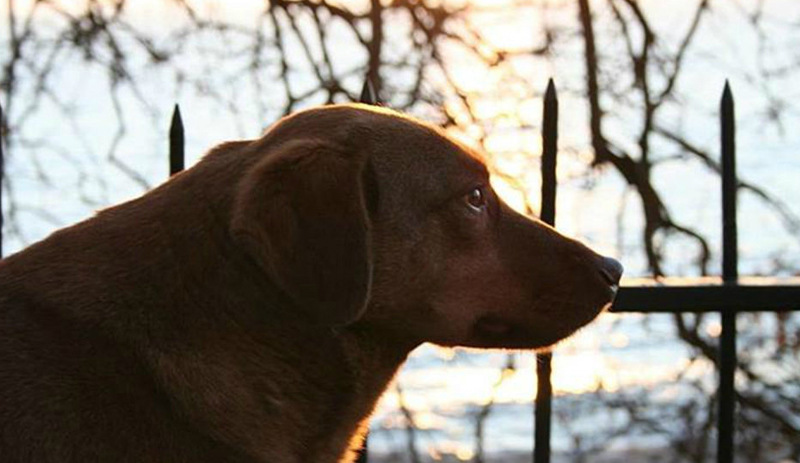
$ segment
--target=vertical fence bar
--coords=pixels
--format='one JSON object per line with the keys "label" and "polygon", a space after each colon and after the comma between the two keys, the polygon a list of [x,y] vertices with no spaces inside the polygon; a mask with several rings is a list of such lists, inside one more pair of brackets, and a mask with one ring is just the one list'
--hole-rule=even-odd
{"label": "vertical fence bar", "polygon": [[[722,275],[724,284],[735,284],[738,277],[738,261],[736,205],[737,181],[735,163],[735,117],[733,96],[728,82],[726,81],[720,104],[721,132],[722,205],[723,209],[722,219],[723,223],[722,250]],[[718,446],[717,459],[718,463],[729,463],[733,462],[735,393],[734,376],[737,362],[736,341],[736,311],[722,311],[721,316],[721,330],[719,356],[719,402],[718,425]]]}
{"label": "vertical fence bar", "polygon": [[[554,83],[551,77],[548,83],[544,98],[542,134],[543,150],[541,162],[542,185],[541,212],[540,216],[541,220],[550,225],[555,225],[556,188],[557,184],[556,171],[558,128],[558,101]],[[537,354],[537,392],[535,405],[534,463],[550,463],[551,412],[552,395],[551,372],[552,353]]]}
{"label": "vertical fence bar", "polygon": [[[371,105],[377,105],[379,102],[372,83],[368,74],[365,79],[359,99],[360,103]],[[368,463],[368,435],[365,435],[362,447],[360,448],[356,459],[356,463]]]}
{"label": "vertical fence bar", "polygon": [[4,152],[3,148],[4,140],[4,115],[2,106],[0,104],[0,259],[3,255],[3,224],[4,226],[3,217],[3,195],[4,165]]}
{"label": "vertical fence bar", "polygon": [[173,113],[169,133],[169,174],[171,176],[183,170],[185,166],[185,141],[184,128],[178,103],[176,104]]}

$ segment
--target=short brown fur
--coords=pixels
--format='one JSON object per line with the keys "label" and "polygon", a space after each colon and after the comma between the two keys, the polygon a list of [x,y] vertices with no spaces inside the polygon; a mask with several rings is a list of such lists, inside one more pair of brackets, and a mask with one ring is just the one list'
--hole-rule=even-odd
{"label": "short brown fur", "polygon": [[[584,246],[562,236],[544,224],[515,214],[490,191],[486,170],[477,155],[434,128],[392,112],[358,105],[339,105],[306,111],[282,120],[258,140],[228,143],[215,148],[197,165],[140,198],[103,211],[91,219],[65,229],[0,262],[0,453],[3,462],[221,462],[326,463],[350,460],[372,408],[408,353],[422,342],[479,347],[540,348],[562,339],[595,317],[612,300],[615,283],[602,276],[602,259]],[[485,208],[475,208],[463,199],[478,186],[486,197]]]}

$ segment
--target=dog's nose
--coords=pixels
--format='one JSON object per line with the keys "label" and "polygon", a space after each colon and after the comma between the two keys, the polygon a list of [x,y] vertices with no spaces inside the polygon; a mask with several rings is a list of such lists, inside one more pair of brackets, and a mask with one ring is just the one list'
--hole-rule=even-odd
{"label": "dog's nose", "polygon": [[601,264],[600,271],[607,283],[613,286],[617,286],[623,273],[624,269],[621,263],[614,259],[607,257],[603,257],[601,260]]}

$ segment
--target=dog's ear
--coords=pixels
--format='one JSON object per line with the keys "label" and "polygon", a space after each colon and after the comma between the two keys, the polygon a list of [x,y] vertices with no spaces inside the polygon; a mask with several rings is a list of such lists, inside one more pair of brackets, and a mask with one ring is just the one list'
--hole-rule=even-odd
{"label": "dog's ear", "polygon": [[234,206],[232,228],[233,235],[256,259],[272,280],[301,307],[309,311],[319,322],[332,326],[346,325],[358,319],[365,310],[369,296],[372,274],[370,233],[363,184],[365,161],[360,154],[345,152],[324,141],[293,140],[283,144],[267,155],[246,174],[238,190]]}

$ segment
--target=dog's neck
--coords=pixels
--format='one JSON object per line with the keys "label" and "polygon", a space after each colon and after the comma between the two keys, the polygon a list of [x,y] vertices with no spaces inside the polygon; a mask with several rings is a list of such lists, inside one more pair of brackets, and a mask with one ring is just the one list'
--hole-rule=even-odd
{"label": "dog's neck", "polygon": [[[191,288],[211,284],[226,294],[215,304],[211,300],[194,301],[197,311],[191,327],[196,333],[187,333],[187,339],[204,339],[207,344],[173,348],[159,353],[152,359],[167,386],[185,389],[172,391],[171,396],[181,398],[184,412],[196,417],[193,422],[202,423],[203,431],[259,460],[279,463],[287,455],[293,455],[297,462],[339,462],[352,457],[350,447],[357,448],[375,404],[416,342],[398,338],[389,331],[364,321],[339,329],[319,325],[307,314],[293,305],[246,254],[231,242],[225,228],[229,222],[226,197],[207,198],[194,204],[190,216],[202,220],[204,237],[185,235],[199,232],[166,224],[163,236],[180,255],[173,255],[184,287]],[[196,243],[192,252],[180,244],[188,241]],[[284,448],[276,447],[274,436],[282,436],[279,441]],[[187,265],[187,259],[206,265]],[[184,219],[176,221],[186,227]]]}
{"label": "dog's neck", "polygon": [[[203,222],[203,227],[192,228],[182,217],[175,217],[176,224],[162,224],[160,232],[172,254],[163,257],[171,260],[178,280],[170,284],[185,289],[183,307],[192,306],[193,313],[180,314],[184,333],[149,351],[150,361],[165,391],[203,432],[260,461],[281,462],[290,454],[299,462],[340,462],[352,457],[351,447],[357,448],[372,409],[415,343],[395,338],[391,333],[365,322],[337,329],[317,324],[309,315],[293,305],[246,254],[232,243],[225,228],[229,219],[224,204],[227,198],[204,198],[191,206],[193,210],[186,216]],[[210,285],[225,296],[216,298]],[[174,335],[174,327],[160,330]],[[195,295],[192,288],[204,288]],[[196,244],[192,247],[185,246],[186,241]]]}
{"label": "dog's neck", "polygon": [[391,341],[388,335],[369,326],[356,325],[337,331],[325,328],[311,329],[290,323],[271,327],[268,335],[256,325],[231,329],[217,339],[190,350],[177,349],[157,356],[153,361],[167,394],[179,402],[178,407],[204,433],[252,457],[254,461],[327,463],[352,461],[354,449],[359,447],[373,408],[410,351],[411,346]]}
{"label": "dog's neck", "polygon": [[[408,355],[415,346],[403,340],[395,339],[393,335],[373,326],[358,324],[344,330],[336,335],[341,344],[347,370],[351,371],[349,404],[334,419],[331,424],[336,424],[328,429],[324,426],[318,430],[320,445],[315,454],[310,454],[300,461],[328,461],[324,456],[344,453],[345,457],[341,461],[353,461],[354,455],[353,451],[361,447],[364,435],[369,425],[369,418],[375,406],[383,393]],[[345,450],[341,448],[342,442],[350,442]],[[340,461],[334,458],[329,461]]]}

